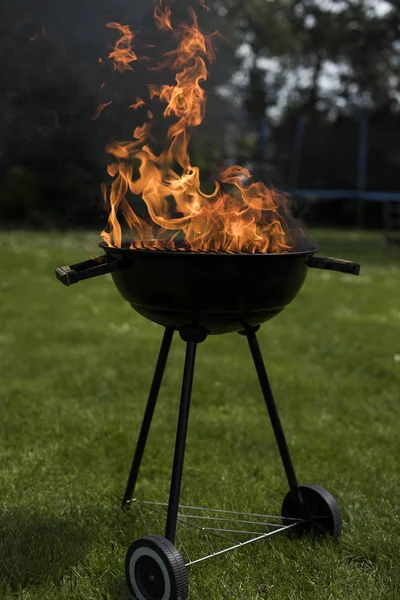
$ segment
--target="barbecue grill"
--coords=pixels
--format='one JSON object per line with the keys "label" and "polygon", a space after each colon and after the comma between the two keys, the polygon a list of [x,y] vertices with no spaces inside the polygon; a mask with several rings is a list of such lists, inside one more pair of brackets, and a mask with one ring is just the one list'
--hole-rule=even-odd
{"label": "barbecue grill", "polygon": [[[67,286],[92,277],[110,273],[119,292],[140,315],[163,326],[165,330],[123,500],[123,507],[135,507],[149,534],[135,541],[128,550],[126,558],[126,577],[130,592],[139,600],[187,600],[189,593],[187,568],[212,557],[281,532],[339,537],[342,526],[340,510],[335,498],[325,489],[317,485],[299,485],[290,455],[256,336],[259,326],[279,313],[296,297],[304,282],[309,268],[327,269],[358,275],[361,267],[352,262],[326,257],[316,257],[317,248],[313,246],[296,251],[276,254],[257,253],[253,254],[191,251],[184,243],[175,245],[173,249],[149,242],[134,245],[127,243],[118,248],[100,244],[104,252],[102,256],[73,265],[56,269],[57,278]],[[210,335],[236,331],[247,338],[290,489],[283,500],[281,516],[255,515],[179,505],[189,411],[197,346]],[[134,498],[135,487],[173,336],[176,331],[187,344],[169,499],[168,503],[143,502]],[[178,525],[184,529],[191,528],[205,537],[209,549],[204,556],[192,558],[177,531]],[[165,536],[150,533],[146,515],[153,511],[166,514]],[[223,549],[216,549],[215,538],[229,542]]]}

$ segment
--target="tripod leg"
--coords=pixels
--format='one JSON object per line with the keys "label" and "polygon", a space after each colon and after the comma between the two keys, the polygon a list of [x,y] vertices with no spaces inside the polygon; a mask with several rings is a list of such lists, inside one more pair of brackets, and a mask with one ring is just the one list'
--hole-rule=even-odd
{"label": "tripod leg", "polygon": [[174,331],[172,328],[166,328],[164,334],[156,367],[141,428],[133,460],[125,492],[122,505],[126,505],[131,502],[135,487],[146,443],[153,415],[161,384],[171,344]]}
{"label": "tripod leg", "polygon": [[289,486],[294,498],[299,505],[303,505],[301,494],[290,455],[275,402],[259,346],[255,331],[251,329],[246,329],[246,335],[261,387],[267,407],[272,426],[283,464]]}
{"label": "tripod leg", "polygon": [[186,354],[181,396],[177,431],[173,467],[171,482],[165,536],[171,543],[174,543],[175,538],[182,476],[189,414],[193,378],[195,361],[197,342],[193,341],[187,341]]}

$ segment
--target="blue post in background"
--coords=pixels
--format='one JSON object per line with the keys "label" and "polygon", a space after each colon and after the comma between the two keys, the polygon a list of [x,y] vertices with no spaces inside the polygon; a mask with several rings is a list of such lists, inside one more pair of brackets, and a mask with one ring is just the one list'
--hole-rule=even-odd
{"label": "blue post in background", "polygon": [[305,128],[306,122],[304,116],[300,115],[297,120],[295,132],[294,146],[289,180],[292,197],[292,206],[296,213],[300,216],[304,207],[301,206],[301,197],[296,193],[299,187],[299,182],[301,159],[305,133]]}
{"label": "blue post in background", "polygon": [[270,128],[268,119],[266,115],[264,115],[261,120],[260,125],[258,145],[258,157],[257,170],[256,175],[259,180],[267,184],[268,176],[267,168],[268,156],[269,145],[270,139]]}
{"label": "blue post in background", "polygon": [[259,140],[259,148],[260,164],[264,167],[267,161],[268,157],[268,153],[270,138],[270,128],[268,119],[265,114],[261,121],[260,127]]}
{"label": "blue post in background", "polygon": [[363,228],[365,223],[365,207],[364,192],[366,191],[367,183],[367,163],[368,141],[368,115],[363,115],[360,120],[359,137],[358,145],[357,184],[358,199],[357,206],[357,225],[359,228]]}
{"label": "blue post in background", "polygon": [[290,185],[293,192],[298,189],[299,181],[301,159],[301,155],[303,146],[305,130],[305,119],[303,116],[299,116],[296,125],[294,144],[294,149],[293,153],[291,169],[290,174]]}

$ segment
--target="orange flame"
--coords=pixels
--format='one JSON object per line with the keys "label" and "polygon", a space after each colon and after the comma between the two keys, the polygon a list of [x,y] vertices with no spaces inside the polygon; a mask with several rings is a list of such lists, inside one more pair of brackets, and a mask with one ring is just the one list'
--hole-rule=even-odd
{"label": "orange flame", "polygon": [[[166,54],[163,64],[175,72],[175,85],[150,86],[150,97],[165,103],[164,118],[173,118],[167,134],[167,148],[158,155],[152,151],[150,133],[152,124],[148,121],[134,130],[133,141],[109,143],[107,151],[115,160],[108,168],[108,173],[114,178],[110,190],[103,185],[104,200],[109,210],[108,228],[101,233],[107,245],[121,247],[124,232],[120,222],[121,215],[131,232],[132,248],[143,242],[150,248],[162,247],[166,239],[168,247],[174,247],[176,237],[183,237],[188,247],[193,251],[258,252],[283,252],[290,248],[290,231],[285,218],[289,215],[286,196],[269,189],[262,182],[253,182],[249,170],[235,165],[224,170],[212,193],[207,195],[201,189],[199,168],[191,165],[188,149],[191,130],[202,122],[205,112],[206,95],[201,85],[207,78],[206,61],[212,62],[215,58],[210,39],[199,31],[196,14],[190,9],[191,23],[184,23],[174,30],[171,23],[171,11],[162,0],[156,0],[154,18],[158,29],[173,31],[179,40],[177,49]],[[130,60],[134,54],[131,47],[132,35],[128,27],[113,23],[108,25],[119,30],[123,37],[117,43],[111,56],[116,67],[130,65],[116,50],[122,46]],[[140,196],[146,205],[148,217],[140,217],[130,206],[128,194]],[[138,100],[132,109],[145,103]]]}
{"label": "orange flame", "polygon": [[206,4],[205,0],[200,0],[200,3],[203,9],[207,11],[207,12],[210,11],[210,7]]}
{"label": "orange flame", "polygon": [[156,5],[153,13],[155,22],[157,27],[161,30],[167,30],[174,31],[171,24],[171,11],[169,7],[164,5],[164,0],[155,0]]}
{"label": "orange flame", "polygon": [[99,118],[103,111],[106,107],[112,104],[112,101],[111,101],[100,104],[99,106],[98,106],[94,114],[91,119],[91,120],[95,120]]}
{"label": "orange flame", "polygon": [[37,32],[32,36],[29,37],[30,42],[31,41],[42,40],[46,39],[46,32],[45,27],[42,27],[41,31]]}
{"label": "orange flame", "polygon": [[135,103],[130,105],[129,108],[133,109],[134,110],[138,109],[141,106],[145,105],[145,104],[144,100],[140,98],[136,98],[136,102]]}
{"label": "orange flame", "polygon": [[106,27],[117,29],[122,35],[117,41],[112,51],[107,57],[113,61],[114,69],[122,73],[126,70],[132,70],[131,63],[137,60],[137,56],[132,49],[132,44],[134,36],[128,25],[124,25],[114,22],[109,22]]}

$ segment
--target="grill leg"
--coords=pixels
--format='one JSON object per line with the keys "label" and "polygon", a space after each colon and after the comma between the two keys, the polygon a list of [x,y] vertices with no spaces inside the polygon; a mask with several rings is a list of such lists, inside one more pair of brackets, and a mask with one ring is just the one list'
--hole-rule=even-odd
{"label": "grill leg", "polygon": [[294,468],[286,441],[277,409],[259,346],[255,330],[248,328],[245,332],[257,373],[268,411],[272,426],[283,464],[289,486],[294,498],[299,505],[303,507],[303,501],[295,473]]}
{"label": "grill leg", "polygon": [[130,503],[132,499],[145,447],[153,415],[161,384],[171,344],[174,331],[172,328],[166,328],[162,342],[156,367],[141,428],[133,460],[122,504],[124,506]]}
{"label": "grill leg", "polygon": [[187,340],[186,353],[181,396],[177,431],[173,467],[171,481],[165,536],[172,544],[175,540],[182,475],[187,432],[192,386],[197,345],[197,341]]}

